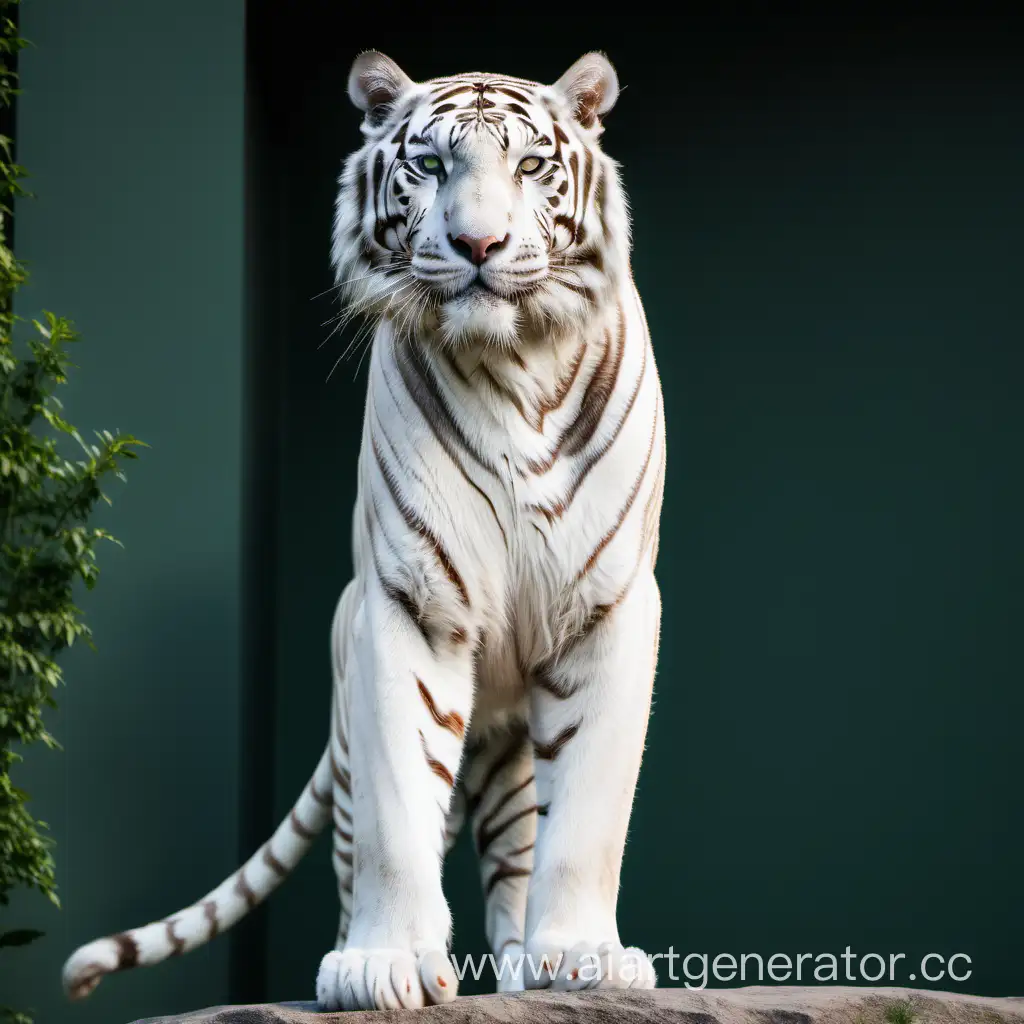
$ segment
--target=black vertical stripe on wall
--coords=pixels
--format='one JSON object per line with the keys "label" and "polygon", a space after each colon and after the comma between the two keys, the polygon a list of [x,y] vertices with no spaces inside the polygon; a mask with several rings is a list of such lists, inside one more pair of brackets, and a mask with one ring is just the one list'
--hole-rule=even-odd
{"label": "black vertical stripe on wall", "polygon": [[[268,839],[276,825],[274,794],[275,747],[273,721],[276,675],[278,592],[277,579],[280,404],[280,306],[273,295],[280,235],[274,199],[281,154],[267,135],[273,122],[274,86],[266,74],[270,42],[260,19],[246,18],[244,270],[243,466],[242,633],[241,637],[243,680],[240,713],[240,863]],[[264,903],[230,931],[230,1001],[255,1004],[267,1000],[268,908]]]}

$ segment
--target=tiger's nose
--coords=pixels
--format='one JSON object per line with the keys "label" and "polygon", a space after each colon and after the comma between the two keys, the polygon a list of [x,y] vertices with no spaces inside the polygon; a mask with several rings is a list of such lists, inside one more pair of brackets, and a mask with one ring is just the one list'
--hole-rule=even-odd
{"label": "tiger's nose", "polygon": [[508,234],[500,240],[494,235],[481,238],[475,238],[465,234],[461,234],[456,238],[448,237],[454,249],[477,266],[481,265],[489,256],[501,250],[506,244],[509,238]]}

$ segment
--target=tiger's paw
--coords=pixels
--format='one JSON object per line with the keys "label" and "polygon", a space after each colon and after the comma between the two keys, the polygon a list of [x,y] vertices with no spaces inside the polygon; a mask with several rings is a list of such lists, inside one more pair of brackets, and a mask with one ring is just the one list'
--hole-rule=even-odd
{"label": "tiger's paw", "polygon": [[324,1010],[413,1009],[452,1001],[457,993],[457,980],[448,956],[442,950],[423,950],[417,953],[408,950],[387,948],[379,949],[348,948],[328,952],[321,961],[316,986],[318,1008]]}
{"label": "tiger's paw", "polygon": [[568,948],[562,944],[549,942],[529,943],[524,972],[525,989],[549,989],[553,991],[574,991],[597,988],[618,989],[650,989],[656,986],[657,979],[652,962],[644,951],[636,947],[625,948],[617,942],[606,942],[596,946],[588,943],[577,943]]}

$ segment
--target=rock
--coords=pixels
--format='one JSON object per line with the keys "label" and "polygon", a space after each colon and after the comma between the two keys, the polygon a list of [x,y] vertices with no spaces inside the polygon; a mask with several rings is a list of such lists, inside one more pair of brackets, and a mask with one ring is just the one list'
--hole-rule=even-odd
{"label": "rock", "polygon": [[681,988],[656,989],[646,992],[599,991],[567,994],[542,992],[458,997],[453,1003],[412,1011],[317,1013],[312,1002],[210,1008],[181,1016],[149,1019],[134,1024],[382,1024],[400,1019],[421,1024],[570,1024],[577,1021],[592,1024],[668,1024],[673,1021],[688,1024],[905,1024],[909,1018],[900,1010],[908,1004],[916,1024],[1024,1024],[1024,998],[988,998],[948,992],[895,988],[818,987],[752,987],[698,991]]}

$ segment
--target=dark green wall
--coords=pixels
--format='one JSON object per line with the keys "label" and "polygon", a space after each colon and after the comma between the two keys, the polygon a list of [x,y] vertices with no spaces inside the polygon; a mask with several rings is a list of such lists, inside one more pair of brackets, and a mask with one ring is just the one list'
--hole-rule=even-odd
{"label": "dark green wall", "polygon": [[[636,217],[635,275],[646,301],[665,391],[671,454],[660,561],[665,627],[655,706],[624,871],[619,913],[624,937],[654,952],[853,952],[970,954],[975,974],[961,989],[998,995],[1024,991],[1019,925],[1024,899],[1018,852],[1024,839],[1020,759],[1024,537],[1021,251],[1024,223],[1024,90],[1020,22],[923,19],[836,23],[792,18],[622,19],[568,34],[515,25],[478,7],[466,20],[404,9],[387,32],[354,22],[351,8],[293,4],[288,53],[275,49],[272,9],[256,21],[254,58],[280,87],[262,111],[270,201],[260,223],[274,238],[273,302],[281,387],[275,803],[282,815],[308,775],[324,739],[329,685],[326,634],[335,599],[349,572],[349,521],[365,379],[352,358],[325,380],[350,335],[317,349],[329,332],[328,259],[333,183],[344,154],[358,144],[357,121],[343,94],[348,65],[360,48],[383,48],[417,78],[481,67],[553,81],[585,48],[606,48],[626,87],[607,124],[606,149],[623,162]],[[304,998],[335,927],[336,902],[325,844],[270,906],[269,997]],[[483,951],[473,859],[462,846],[446,874],[456,913],[456,952]]]}
{"label": "dark green wall", "polygon": [[36,44],[21,56],[24,94],[19,100],[18,151],[38,198],[17,205],[16,248],[32,267],[32,286],[19,297],[22,316],[44,307],[73,318],[84,335],[66,405],[76,425],[132,431],[153,446],[129,471],[129,484],[111,486],[114,506],[102,519],[126,546],[102,551],[100,585],[82,599],[99,652],[72,651],[52,730],[66,749],[32,757],[19,777],[33,794],[35,812],[53,825],[63,911],[47,911],[38,900],[20,899],[3,920],[46,928],[48,937],[24,951],[3,954],[0,1003],[36,1006],[39,1024],[118,1022],[225,1000],[229,946],[219,942],[164,970],[141,971],[108,981],[79,1007],[65,1004],[58,981],[63,960],[81,941],[164,915],[206,891],[237,863],[239,839],[240,570],[241,566],[243,45],[241,0],[148,4],[130,0],[26,0],[21,32]]}

